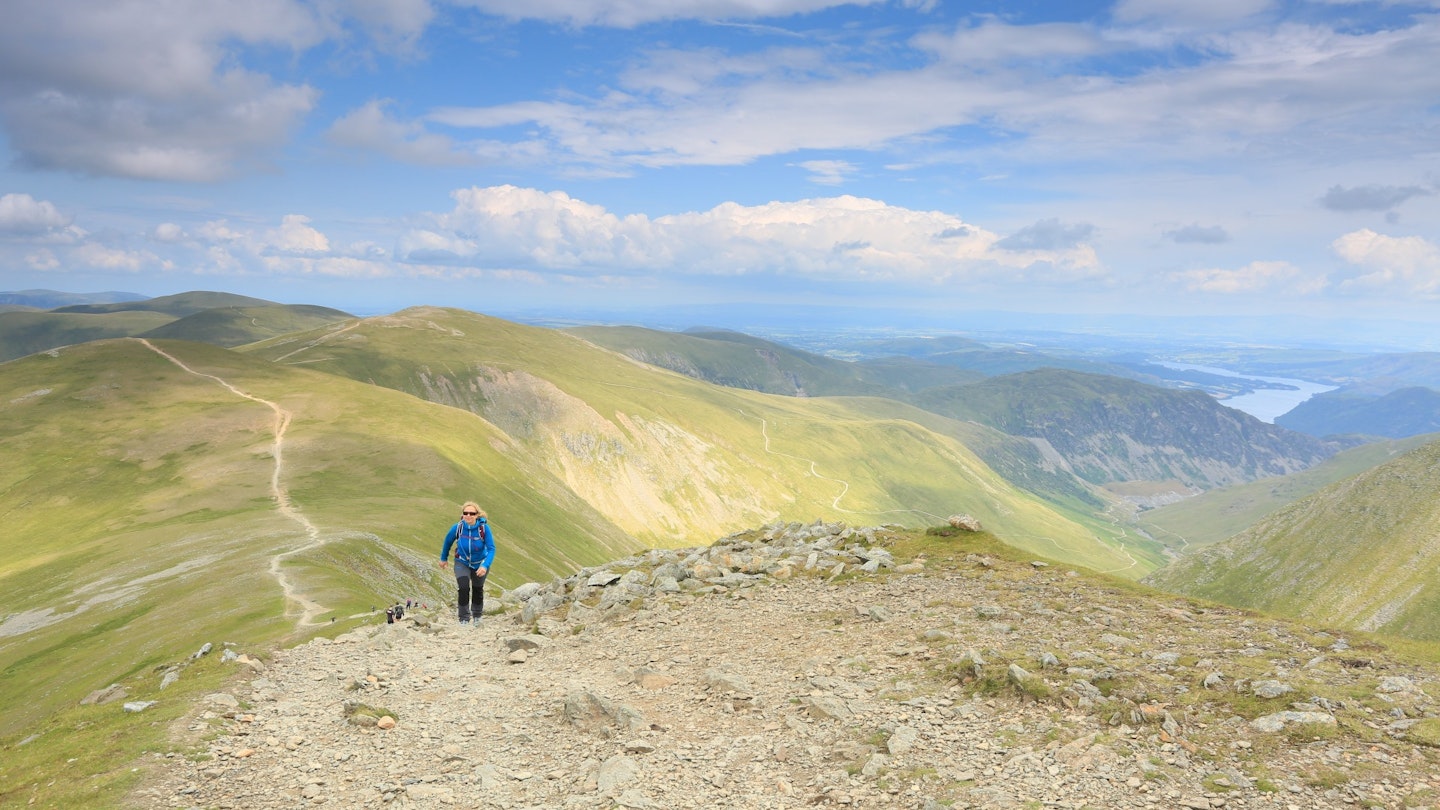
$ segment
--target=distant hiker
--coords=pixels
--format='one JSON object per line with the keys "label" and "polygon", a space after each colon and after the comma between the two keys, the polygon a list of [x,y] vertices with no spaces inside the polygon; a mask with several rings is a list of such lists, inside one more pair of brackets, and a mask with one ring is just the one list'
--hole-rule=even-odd
{"label": "distant hiker", "polygon": [[473,622],[478,626],[483,614],[484,584],[495,553],[495,543],[485,514],[475,502],[466,502],[462,507],[462,519],[447,532],[440,556],[440,568],[445,569],[453,545],[455,549],[454,572],[457,584],[458,621],[463,625]]}

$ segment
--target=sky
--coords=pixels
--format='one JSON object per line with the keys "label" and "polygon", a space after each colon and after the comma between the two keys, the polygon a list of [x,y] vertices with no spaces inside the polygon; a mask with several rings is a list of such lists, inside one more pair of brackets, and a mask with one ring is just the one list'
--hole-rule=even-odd
{"label": "sky", "polygon": [[1171,0],[955,2],[928,0],[255,0],[234,4],[200,0],[0,0],[0,290],[125,291],[154,295],[209,289],[372,314],[417,304],[457,306],[489,313],[725,306],[861,307],[878,313],[1004,311],[1071,314],[1213,314],[1426,322],[1440,312],[1440,0]]}

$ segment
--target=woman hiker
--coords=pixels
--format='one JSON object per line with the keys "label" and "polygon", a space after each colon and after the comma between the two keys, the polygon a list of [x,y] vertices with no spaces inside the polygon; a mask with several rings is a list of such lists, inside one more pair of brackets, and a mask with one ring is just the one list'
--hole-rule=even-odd
{"label": "woman hiker", "polygon": [[495,554],[495,543],[485,514],[475,502],[466,502],[462,507],[462,519],[447,532],[440,556],[440,568],[445,569],[453,545],[455,549],[454,573],[457,581],[458,620],[462,626],[472,622],[479,626],[483,613],[484,583]]}

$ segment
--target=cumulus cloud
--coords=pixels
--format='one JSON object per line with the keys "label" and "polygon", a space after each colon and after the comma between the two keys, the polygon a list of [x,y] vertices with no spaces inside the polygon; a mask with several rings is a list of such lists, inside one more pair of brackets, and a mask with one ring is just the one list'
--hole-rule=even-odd
{"label": "cumulus cloud", "polygon": [[8,193],[0,197],[0,234],[33,235],[69,226],[72,220],[69,216],[62,214],[51,202],[35,199],[28,194],[20,193]]}
{"label": "cumulus cloud", "polygon": [[1162,236],[1178,244],[1221,244],[1230,241],[1230,234],[1221,226],[1203,226],[1196,224],[1162,232]]}
{"label": "cumulus cloud", "polygon": [[1418,186],[1403,186],[1369,185],[1346,188],[1338,185],[1330,188],[1321,199],[1321,204],[1327,209],[1340,212],[1369,211],[1386,212],[1414,197],[1428,195],[1433,192]]}
{"label": "cumulus cloud", "polygon": [[329,240],[324,234],[309,225],[310,219],[304,215],[284,215],[280,227],[267,232],[264,239],[268,248],[285,253],[323,253],[330,250]]}
{"label": "cumulus cloud", "polygon": [[1346,261],[1363,269],[1362,275],[1343,283],[1345,287],[1378,289],[1388,291],[1430,294],[1440,292],[1440,246],[1418,236],[1394,237],[1378,233],[1369,229],[1362,229],[1341,236],[1331,244],[1337,255]]}
{"label": "cumulus cloud", "polygon": [[411,261],[554,272],[717,275],[778,274],[825,280],[942,283],[953,280],[1011,280],[1028,277],[1060,282],[1097,276],[1102,270],[1089,245],[1034,246],[1026,253],[997,249],[998,236],[943,212],[911,210],[852,195],[751,206],[727,202],[708,210],[653,217],[637,214],[622,216],[564,193],[509,186],[456,190],[453,210],[436,216],[432,227],[413,230],[400,239],[399,255]]}

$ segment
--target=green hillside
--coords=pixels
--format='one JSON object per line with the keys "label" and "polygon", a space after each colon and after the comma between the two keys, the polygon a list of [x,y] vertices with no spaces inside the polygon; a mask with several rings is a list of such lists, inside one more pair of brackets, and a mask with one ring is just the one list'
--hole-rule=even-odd
{"label": "green hillside", "polygon": [[57,347],[74,345],[96,340],[131,336],[152,330],[173,321],[174,317],[164,313],[145,311],[121,311],[106,313],[85,313],[38,311],[0,311],[0,363]]}
{"label": "green hillside", "polygon": [[828,396],[843,395],[904,396],[904,392],[945,384],[957,384],[979,379],[982,375],[911,358],[891,358],[861,362],[838,360],[736,332],[720,330],[692,330],[684,333],[666,332],[636,327],[578,327],[564,330],[632,358],[715,384],[790,396]]}
{"label": "green hillside", "polygon": [[218,307],[206,309],[180,318],[141,334],[148,338],[185,340],[208,343],[224,347],[234,347],[285,334],[316,328],[355,317],[341,311],[319,306],[270,304],[262,306],[230,307]]}
{"label": "green hillside", "polygon": [[231,347],[352,318],[349,314],[325,307],[281,304],[226,293],[192,292],[158,298],[66,306],[48,311],[0,311],[0,362],[59,347],[112,338],[138,336],[196,341]]}
{"label": "green hillside", "polygon": [[1431,435],[1369,443],[1343,451],[1309,469],[1285,476],[1267,478],[1210,491],[1163,506],[1141,512],[1135,521],[1138,527],[1176,552],[1194,550],[1222,541],[1248,528],[1279,508],[1311,495],[1324,487],[1359,474],[1440,437]]}
{"label": "green hillside", "polygon": [[[472,497],[487,505],[502,548],[493,581],[506,588],[624,555],[640,547],[484,420],[399,393],[202,344],[153,342],[197,373],[188,372],[136,339],[85,344],[0,365],[0,515],[0,736],[123,676],[185,657],[204,641],[269,642],[325,623],[370,620],[370,607],[408,596],[436,599],[454,587],[434,566],[444,532],[458,517],[458,503]],[[276,432],[285,439],[277,457]]]}
{"label": "green hillside", "polygon": [[1147,582],[1165,589],[1248,608],[1301,618],[1314,623],[1425,640],[1440,639],[1440,500],[1433,496],[1440,486],[1440,442],[1430,442],[1394,460],[1337,483],[1277,511],[1233,538],[1182,558],[1147,578]]}
{"label": "green hillside", "polygon": [[[281,363],[290,363],[392,388],[480,414],[622,529],[650,544],[669,547],[775,520],[838,519],[861,523],[887,521],[928,526],[950,514],[966,511],[1023,548],[1064,549],[1070,561],[1102,569],[1130,566],[1130,558],[1042,501],[1005,481],[963,444],[906,419],[872,417],[842,400],[784,397],[715,386],[634,361],[559,331],[525,326],[457,310],[418,308],[366,320],[342,330],[329,329],[268,341],[244,349]],[[1137,576],[1149,566],[1133,566]]]}
{"label": "green hillside", "polygon": [[958,419],[970,419],[1017,436],[1043,440],[1080,477],[1096,485],[1117,482],[1167,482],[1178,491],[1200,490],[1303,470],[1330,456],[1342,446],[1262,422],[1247,414],[1222,406],[1204,392],[1161,388],[1121,378],[1054,369],[1044,369],[991,378],[968,385],[930,389],[915,396],[916,405]]}
{"label": "green hillside", "polygon": [[183,293],[134,301],[122,301],[109,303],[81,304],[57,308],[53,312],[94,314],[127,311],[143,311],[163,313],[179,318],[209,309],[229,307],[257,307],[273,305],[272,301],[224,292],[204,291],[191,291]]}
{"label": "green hillside", "polygon": [[1412,386],[1377,395],[1351,389],[1343,389],[1317,394],[1275,420],[1281,426],[1313,435],[1358,434],[1399,438],[1440,431],[1440,391],[1428,387]]}

